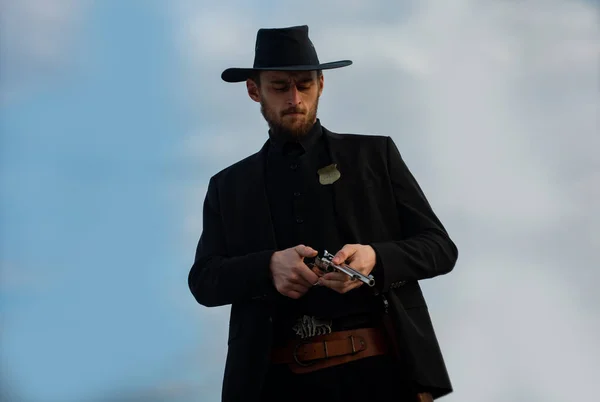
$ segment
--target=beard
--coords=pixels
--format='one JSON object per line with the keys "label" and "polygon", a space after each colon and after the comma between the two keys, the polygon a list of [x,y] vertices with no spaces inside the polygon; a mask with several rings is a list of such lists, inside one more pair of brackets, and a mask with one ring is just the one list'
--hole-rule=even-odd
{"label": "beard", "polygon": [[[310,110],[294,107],[278,113],[261,99],[261,112],[269,127],[273,136],[279,140],[284,141],[296,141],[309,133],[315,122],[318,110],[319,96]],[[303,113],[300,115],[296,115],[294,120],[285,117],[286,114],[295,113]]]}

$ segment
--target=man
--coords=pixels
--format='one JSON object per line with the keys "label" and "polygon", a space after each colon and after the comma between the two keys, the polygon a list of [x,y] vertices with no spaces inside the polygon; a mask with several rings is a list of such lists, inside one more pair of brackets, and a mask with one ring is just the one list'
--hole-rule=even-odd
{"label": "man", "polygon": [[[253,68],[229,68],[221,74],[225,82],[245,82],[249,97],[259,104],[269,127],[269,137],[261,150],[214,175],[210,180],[204,206],[203,230],[189,276],[189,286],[197,302],[208,307],[231,304],[228,350],[222,393],[222,401],[424,401],[438,398],[453,391],[418,281],[451,272],[457,259],[457,249],[403,161],[392,139],[385,136],[337,134],[325,128],[317,117],[318,102],[324,87],[323,70],[349,66],[350,60],[320,64],[306,25],[279,29],[260,29],[257,35]],[[361,274],[357,280],[335,268],[327,273],[327,266],[341,268],[350,267]],[[335,257],[326,259],[325,250],[333,250]],[[370,286],[368,278],[374,278],[375,286]]]}

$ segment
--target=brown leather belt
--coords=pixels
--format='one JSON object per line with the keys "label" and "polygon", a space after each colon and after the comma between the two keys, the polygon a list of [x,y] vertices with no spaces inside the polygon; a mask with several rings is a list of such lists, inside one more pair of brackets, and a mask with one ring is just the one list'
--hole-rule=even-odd
{"label": "brown leather belt", "polygon": [[361,328],[350,330],[333,332],[329,334],[316,336],[306,340],[296,340],[290,341],[284,346],[273,349],[271,356],[272,364],[287,364],[293,373],[306,373],[325,368],[372,356],[387,354],[390,350],[385,333],[382,328]]}
{"label": "brown leather belt", "polygon": [[[285,346],[272,349],[271,360],[273,364],[287,364],[292,372],[299,374],[306,373],[367,357],[386,354],[391,352],[384,330],[380,328],[363,328],[351,330],[334,332],[329,334],[312,337],[307,340],[299,340],[289,341]],[[431,394],[426,392],[416,394],[416,402],[434,402]]]}

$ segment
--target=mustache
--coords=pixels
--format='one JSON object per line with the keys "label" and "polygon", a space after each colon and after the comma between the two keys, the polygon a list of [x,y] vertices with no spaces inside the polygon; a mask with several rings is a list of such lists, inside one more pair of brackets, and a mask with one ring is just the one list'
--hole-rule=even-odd
{"label": "mustache", "polygon": [[298,108],[292,108],[285,110],[282,114],[284,115],[296,113],[306,114],[306,111]]}

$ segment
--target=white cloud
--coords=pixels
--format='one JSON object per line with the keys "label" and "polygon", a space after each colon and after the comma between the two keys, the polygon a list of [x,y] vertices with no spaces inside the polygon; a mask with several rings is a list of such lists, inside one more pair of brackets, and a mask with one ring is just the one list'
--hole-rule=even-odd
{"label": "white cloud", "polygon": [[[600,36],[598,7],[590,2],[560,0],[515,2],[462,0],[453,2],[421,1],[384,6],[359,0],[342,9],[334,3],[311,2],[291,13],[282,6],[270,6],[268,16],[259,9],[212,8],[209,15],[201,8],[187,8],[184,16],[180,14],[183,54],[194,77],[184,76],[190,101],[199,114],[198,129],[186,142],[186,148],[206,163],[203,178],[255,151],[267,137],[261,115],[245,94],[244,86],[222,83],[219,76],[224,67],[251,65],[256,28],[307,23],[322,61],[350,58],[356,63],[350,68],[327,73],[321,115],[324,124],[335,131],[391,135],[460,248],[460,260],[452,275],[423,283],[456,390],[447,401],[564,401],[577,394],[592,394],[600,351],[595,335],[600,331],[598,295],[593,285],[600,280],[597,260],[600,193],[598,114],[600,110],[598,66]],[[186,216],[197,215],[204,197],[200,190]],[[233,141],[234,146],[223,146],[225,140]]]}
{"label": "white cloud", "polygon": [[0,48],[2,55],[0,66],[2,73],[2,90],[0,94],[2,102],[10,101],[23,95],[23,91],[28,89],[32,85],[37,83],[41,72],[55,71],[65,66],[68,59],[68,53],[72,40],[76,38],[74,31],[79,28],[84,11],[89,4],[89,0],[21,0],[17,1],[3,0],[0,4]]}
{"label": "white cloud", "polygon": [[[444,280],[445,286],[455,289],[439,297],[446,306],[434,309],[433,314],[443,342],[444,348],[457,390],[456,400],[477,400],[496,401],[517,400],[568,401],[573,389],[584,390],[591,386],[599,373],[595,363],[600,357],[596,334],[600,331],[597,311],[582,309],[577,288],[567,285],[553,272],[561,266],[550,266],[518,256],[512,258],[503,253],[490,252],[475,258],[452,277]],[[513,387],[521,382],[520,399],[510,398]],[[540,399],[532,397],[539,394]]]}

